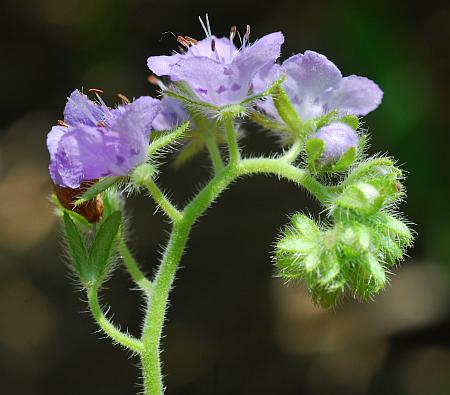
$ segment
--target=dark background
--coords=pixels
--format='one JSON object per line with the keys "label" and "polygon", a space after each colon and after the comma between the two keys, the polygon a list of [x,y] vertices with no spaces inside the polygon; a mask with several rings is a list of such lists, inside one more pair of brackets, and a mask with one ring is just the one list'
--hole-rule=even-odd
{"label": "dark background", "polygon": [[[66,96],[75,88],[101,88],[112,105],[118,91],[132,97],[155,93],[147,81],[146,58],[152,54],[168,54],[177,44],[171,32],[200,38],[204,36],[196,16],[209,12],[215,35],[227,34],[231,24],[252,26],[253,39],[279,29],[287,36],[282,58],[311,48],[327,55],[346,75],[355,73],[377,81],[386,94],[382,106],[364,120],[372,133],[372,151],[388,151],[409,172],[406,183],[410,197],[402,208],[416,225],[418,237],[410,256],[394,274],[389,288],[371,304],[361,304],[348,299],[331,312],[314,307],[302,286],[285,286],[275,277],[270,255],[277,232],[295,210],[319,211],[304,193],[288,183],[261,176],[244,179],[233,185],[195,227],[174,288],[163,341],[167,394],[271,394],[290,395],[355,394],[450,395],[449,307],[450,231],[449,199],[450,21],[448,2],[424,1],[271,1],[152,1],[0,0],[0,323],[0,393],[5,394],[133,394],[140,390],[137,362],[101,337],[87,312],[84,297],[63,262],[59,228],[48,199],[51,188],[47,171],[46,133],[61,116]],[[147,273],[153,273],[169,228],[150,200],[133,197],[126,203],[135,225],[130,242]],[[121,268],[107,285],[103,298],[116,322],[138,335],[142,313],[141,300]],[[178,203],[184,203],[209,175],[209,160],[202,154],[179,171],[165,165],[161,182]],[[277,149],[273,139],[249,126],[242,144],[248,152],[270,152]]]}

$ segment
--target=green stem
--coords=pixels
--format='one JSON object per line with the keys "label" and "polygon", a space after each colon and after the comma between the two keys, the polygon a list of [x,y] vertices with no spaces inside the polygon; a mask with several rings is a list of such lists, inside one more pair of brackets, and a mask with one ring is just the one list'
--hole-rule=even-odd
{"label": "green stem", "polygon": [[126,242],[122,239],[120,242],[118,249],[123,261],[125,266],[129,273],[131,277],[136,284],[144,293],[149,294],[152,287],[152,283],[146,277],[139,267],[128,248]]}
{"label": "green stem", "polygon": [[303,141],[299,139],[296,139],[288,151],[287,151],[279,158],[288,163],[291,163],[295,161],[298,157],[304,145]]}
{"label": "green stem", "polygon": [[240,155],[239,148],[237,143],[236,132],[235,133],[233,118],[230,116],[226,116],[224,119],[224,123],[227,137],[230,159],[230,164],[236,165],[240,159]]}
{"label": "green stem", "polygon": [[142,340],[144,351],[141,356],[145,395],[158,395],[163,393],[163,388],[160,364],[160,342],[169,293],[190,231],[193,224],[197,219],[210,205],[215,199],[238,175],[236,166],[228,165],[215,176],[191,202],[184,210],[182,218],[179,222],[175,223],[161,263],[153,283],[153,289],[152,296],[148,303],[147,311],[143,329]]}
{"label": "green stem", "polygon": [[91,312],[95,320],[104,333],[108,335],[113,341],[123,346],[137,354],[141,354],[143,351],[143,344],[139,340],[128,334],[124,333],[110,322],[103,312],[100,306],[98,299],[98,289],[95,287],[91,287],[87,289],[88,302]]}
{"label": "green stem", "polygon": [[154,181],[154,180],[150,179],[145,181],[145,185],[150,194],[153,198],[157,204],[163,211],[174,223],[178,221],[182,218],[182,214],[170,201],[163,193]]}
{"label": "green stem", "polygon": [[[230,160],[230,164],[217,173],[215,177],[208,183],[183,211],[181,219],[173,225],[172,232],[157,274],[153,282],[152,295],[148,302],[141,340],[144,348],[141,358],[144,382],[144,395],[159,395],[163,393],[163,387],[160,363],[160,341],[169,295],[182,254],[192,226],[195,222],[229,184],[241,175],[256,173],[268,173],[280,176],[302,185],[322,201],[329,199],[329,193],[326,187],[317,182],[306,170],[297,168],[280,159],[259,158],[242,160],[236,164],[232,164],[235,159]],[[229,153],[236,152],[232,148]]]}
{"label": "green stem", "polygon": [[206,144],[211,160],[215,173],[216,173],[223,169],[224,165],[220,151],[218,147],[217,142],[215,136],[210,133],[205,133],[205,140]]}
{"label": "green stem", "polygon": [[307,170],[296,167],[286,162],[282,159],[260,158],[254,158],[250,159],[241,160],[240,167],[240,175],[261,173],[272,174],[276,175],[294,182],[302,186],[314,195],[320,202],[325,203],[329,201],[331,197],[329,189],[314,178]]}

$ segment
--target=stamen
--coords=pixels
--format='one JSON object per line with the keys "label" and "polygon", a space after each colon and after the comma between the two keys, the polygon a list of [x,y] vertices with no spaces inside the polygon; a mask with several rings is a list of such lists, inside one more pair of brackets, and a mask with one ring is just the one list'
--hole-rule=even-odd
{"label": "stamen", "polygon": [[215,43],[215,39],[212,39],[211,42],[211,51],[212,51],[214,52],[216,48]]}
{"label": "stamen", "polygon": [[100,89],[94,88],[90,88],[88,91],[91,93],[102,94],[104,93],[104,91]]}
{"label": "stamen", "polygon": [[197,45],[198,42],[199,41],[188,36],[185,36],[184,39],[192,45]]}
{"label": "stamen", "polygon": [[231,26],[229,39],[232,43],[234,39],[236,34],[237,28],[234,24],[233,26]]}
{"label": "stamen", "polygon": [[167,88],[165,84],[155,75],[150,75],[147,79],[150,84],[158,86],[161,90],[167,90]]}
{"label": "stamen", "polygon": [[122,100],[123,104],[129,104],[130,102],[130,100],[124,95],[120,93],[117,94],[118,98]]}
{"label": "stamen", "polygon": [[106,127],[106,125],[104,121],[99,121],[97,124],[97,126],[102,127]]}
{"label": "stamen", "polygon": [[70,126],[67,124],[62,120],[58,120],[57,123],[58,125],[64,127],[68,128]]}
{"label": "stamen", "polygon": [[233,26],[231,26],[229,39],[230,39],[229,53],[229,60],[231,63],[231,61],[233,57],[233,44],[235,36],[236,36],[237,28],[234,24]]}
{"label": "stamen", "polygon": [[178,36],[177,39],[178,42],[187,49],[188,47],[189,49],[190,43],[190,42],[183,37],[182,36]]}
{"label": "stamen", "polygon": [[208,14],[207,12],[205,16],[206,16],[207,29],[210,37],[212,36],[212,35],[209,19]]}
{"label": "stamen", "polygon": [[210,35],[201,17],[200,16],[198,17],[202,27],[205,33],[206,37],[210,37]]}
{"label": "stamen", "polygon": [[249,43],[250,41],[250,25],[247,25],[246,28],[246,32],[244,36],[244,45],[245,47],[246,43]]}

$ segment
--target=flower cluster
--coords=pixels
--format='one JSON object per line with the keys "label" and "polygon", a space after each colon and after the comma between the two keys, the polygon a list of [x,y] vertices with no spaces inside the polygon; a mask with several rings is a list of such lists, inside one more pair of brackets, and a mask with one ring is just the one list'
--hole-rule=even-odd
{"label": "flower cluster", "polygon": [[[318,226],[308,217],[296,213],[278,242],[275,256],[279,272],[282,277],[305,279],[316,302],[329,306],[346,289],[363,298],[368,298],[385,286],[385,270],[402,258],[404,249],[412,242],[411,232],[396,213],[396,204],[403,195],[400,170],[387,158],[365,158],[364,153],[365,136],[360,132],[358,119],[380,106],[383,94],[377,84],[366,78],[353,75],[344,77],[336,66],[324,56],[312,51],[294,55],[281,63],[277,63],[284,40],[282,32],[270,33],[251,44],[249,26],[242,37],[234,25],[228,37],[216,37],[211,32],[209,22],[204,26],[206,36],[203,40],[197,40],[188,36],[179,36],[180,51],[170,55],[150,56],[147,61],[148,68],[154,73],[148,80],[160,86],[162,98],[141,97],[131,102],[122,95],[123,103],[115,108],[108,107],[101,98],[98,90],[93,90],[95,101],[76,89],[69,97],[64,110],[64,118],[48,133],[47,142],[50,155],[50,173],[60,203],[67,209],[76,211],[92,222],[101,221],[103,211],[100,194],[113,184],[118,176],[126,184],[136,187],[147,186],[151,194],[173,220],[181,216],[153,183],[155,158],[151,154],[182,138],[184,144],[175,163],[180,163],[203,148],[208,148],[216,174],[225,168],[218,145],[228,142],[230,153],[235,163],[241,159],[233,127],[234,118],[250,115],[254,121],[275,132],[284,132],[290,136],[289,149],[285,156],[271,162],[277,166],[282,162],[289,166],[289,177],[296,171],[303,172],[318,185],[318,197],[328,215],[327,225]],[[87,192],[81,208],[72,200],[92,185]],[[263,171],[281,175],[280,171],[267,165]],[[188,122],[190,129],[186,134],[179,126]],[[300,158],[304,158],[305,166],[298,164]],[[331,184],[331,180],[340,180],[339,184]],[[232,112],[233,107],[245,110]]]}
{"label": "flower cluster", "polygon": [[[50,175],[55,185],[53,200],[62,219],[72,266],[86,293],[90,309],[101,330],[113,340],[141,358],[143,385],[145,394],[163,394],[164,387],[160,365],[161,336],[170,293],[190,231],[195,223],[229,185],[241,176],[262,173],[284,178],[307,190],[322,206],[322,220],[319,224],[303,214],[295,213],[276,243],[274,258],[278,275],[287,280],[303,280],[309,288],[313,301],[325,307],[333,306],[345,292],[365,301],[386,287],[388,270],[403,259],[406,248],[412,244],[412,233],[397,207],[406,193],[402,184],[403,175],[392,159],[379,155],[368,157],[365,152],[367,137],[359,126],[360,118],[380,106],[383,94],[377,84],[366,78],[352,75],[344,78],[336,66],[324,56],[312,51],[294,55],[283,62],[278,62],[285,36],[279,32],[269,34],[251,43],[249,26],[242,36],[234,25],[226,38],[212,35],[208,18],[203,26],[207,37],[201,40],[179,35],[180,52],[169,55],[150,56],[146,63],[153,74],[148,79],[161,89],[161,98],[141,97],[131,102],[121,94],[122,103],[114,108],[107,107],[97,90],[89,90],[96,96],[95,101],[76,89],[70,96],[64,110],[64,118],[48,132],[47,143],[50,155]],[[123,188],[128,191],[146,191],[171,224],[171,232],[154,277],[150,279],[140,269],[127,246]],[[98,292],[116,266],[118,255],[145,300],[146,311],[141,337],[137,338],[120,330],[104,314],[98,300]],[[207,150],[211,163],[211,178],[183,208],[177,207],[158,185],[159,161],[166,152],[177,151],[174,165],[179,165],[201,150]],[[245,128],[245,121],[251,121],[280,136],[283,151],[269,156],[247,156],[240,150],[239,129]]]}

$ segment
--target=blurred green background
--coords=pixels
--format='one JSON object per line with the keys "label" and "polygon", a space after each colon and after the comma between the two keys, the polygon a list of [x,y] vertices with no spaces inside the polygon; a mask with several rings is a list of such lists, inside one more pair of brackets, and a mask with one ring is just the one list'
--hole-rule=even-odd
{"label": "blurred green background", "polygon": [[[447,1],[290,1],[237,1],[53,0],[0,0],[0,328],[0,393],[23,395],[134,394],[139,390],[137,360],[125,355],[98,334],[77,286],[63,262],[59,228],[48,199],[51,188],[47,171],[46,133],[61,116],[66,96],[75,88],[101,88],[112,105],[119,91],[130,97],[156,93],[147,82],[146,58],[152,54],[168,53],[177,46],[173,33],[204,37],[196,16],[208,12],[216,35],[227,34],[231,24],[252,26],[253,38],[279,29],[287,35],[282,57],[311,48],[325,54],[339,66],[344,75],[355,74],[366,76],[378,82],[386,94],[381,107],[364,119],[372,134],[372,151],[388,151],[408,172],[408,201],[401,208],[414,223],[419,236],[410,256],[394,274],[389,288],[372,304],[360,304],[349,299],[330,312],[313,307],[303,286],[285,286],[275,278],[270,256],[276,235],[290,213],[303,209],[318,214],[318,209],[308,197],[289,183],[262,176],[244,179],[232,186],[194,229],[173,293],[163,341],[167,394],[269,394],[292,395],[353,394],[450,395],[450,328],[449,299],[450,246],[449,175],[450,9]],[[150,200],[131,196],[127,205],[135,229],[129,240],[146,272],[153,273],[167,234],[167,225]],[[142,313],[141,300],[121,268],[104,290],[103,303],[111,305],[115,321],[138,335]],[[209,175],[209,161],[202,155],[177,172],[167,163],[161,181],[179,204],[184,203]],[[277,149],[272,138],[249,126],[242,142],[247,152],[270,152]]]}

